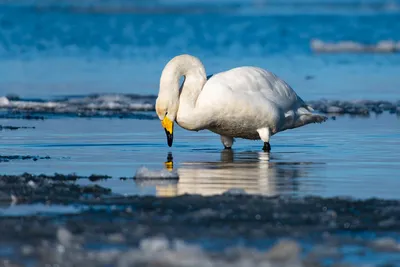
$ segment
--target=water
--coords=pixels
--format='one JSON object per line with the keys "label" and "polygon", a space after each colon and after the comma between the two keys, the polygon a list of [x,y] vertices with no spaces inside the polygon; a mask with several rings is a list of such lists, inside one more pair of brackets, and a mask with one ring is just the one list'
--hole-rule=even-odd
{"label": "water", "polygon": [[[29,128],[0,128],[0,217],[3,240],[0,244],[0,259],[10,258],[17,262],[33,258],[42,263],[100,266],[108,260],[116,264],[170,264],[223,266],[236,258],[237,266],[259,266],[276,260],[283,266],[310,266],[314,261],[329,267],[329,262],[399,266],[399,221],[398,208],[400,123],[399,119],[400,57],[398,53],[314,53],[311,46],[313,40],[338,43],[348,41],[372,46],[384,40],[400,41],[400,1],[344,1],[328,3],[303,0],[290,2],[238,1],[203,2],[167,1],[132,3],[115,1],[81,4],[43,2],[34,4],[22,1],[0,6],[0,125]],[[153,110],[161,71],[168,60],[181,52],[194,54],[202,60],[209,74],[242,65],[255,65],[269,69],[288,82],[304,100],[389,100],[392,106],[382,113],[370,111],[369,116],[328,114],[329,120],[325,124],[311,125],[278,134],[271,139],[272,153],[263,153],[261,141],[236,140],[232,150],[223,150],[218,136],[207,131],[191,132],[177,127],[173,148],[167,146],[164,132]],[[66,181],[42,177],[20,178],[24,171],[32,175],[75,174],[82,177]],[[273,246],[281,239],[293,239],[274,250]],[[294,261],[288,263],[275,254],[282,253]],[[88,179],[93,174],[111,176],[103,179]],[[42,256],[52,248],[54,256]],[[241,248],[235,252],[226,252],[237,246]]]}
{"label": "water", "polygon": [[[157,92],[160,72],[170,58],[181,53],[195,54],[202,59],[209,74],[242,65],[255,65],[269,69],[288,81],[305,98],[311,100],[323,98],[357,99],[367,97],[373,99],[396,99],[399,85],[398,77],[400,58],[398,54],[360,54],[320,55],[311,53],[310,43],[314,39],[330,42],[348,40],[372,45],[383,40],[400,40],[400,27],[397,22],[399,14],[396,8],[384,10],[365,4],[360,7],[349,5],[338,9],[322,4],[307,7],[307,12],[296,6],[278,6],[282,14],[258,13],[260,8],[249,5],[230,11],[209,14],[212,10],[198,14],[188,14],[184,12],[159,13],[154,10],[143,13],[134,10],[123,12],[79,12],[74,9],[43,8],[29,6],[1,5],[0,71],[3,75],[0,81],[0,92],[17,94],[23,97],[48,97],[52,95],[70,95],[106,92],[152,94]],[[386,3],[393,6],[397,2],[391,1]],[[327,13],[318,9],[332,10]],[[315,79],[304,79],[310,75]],[[244,9],[250,9],[243,14]]]}
{"label": "water", "polygon": [[[249,193],[267,195],[305,195],[309,194],[327,196],[345,195],[360,198],[378,197],[383,198],[398,198],[398,161],[399,151],[396,146],[400,137],[400,128],[399,119],[394,115],[385,113],[377,117],[364,118],[344,116],[327,122],[323,125],[311,125],[298,129],[281,133],[271,139],[272,153],[262,153],[262,142],[237,139],[231,152],[224,150],[218,136],[209,132],[190,132],[177,127],[174,145],[170,150],[166,144],[166,137],[158,120],[101,119],[50,119],[42,121],[26,121],[0,120],[0,124],[29,125],[35,129],[4,131],[1,138],[2,154],[47,156],[51,158],[36,161],[28,160],[12,160],[2,166],[3,174],[19,174],[26,172],[37,174],[69,173],[74,172],[80,175],[105,174],[115,178],[98,183],[112,189],[115,193],[131,195],[138,194],[177,195],[188,193],[207,195],[220,194],[231,188],[242,188]],[[165,169],[169,151],[172,155],[173,166],[179,174],[179,182],[173,181],[171,185],[142,185],[128,181],[120,181],[119,177],[133,177],[138,169],[143,166],[151,170],[159,171]]]}

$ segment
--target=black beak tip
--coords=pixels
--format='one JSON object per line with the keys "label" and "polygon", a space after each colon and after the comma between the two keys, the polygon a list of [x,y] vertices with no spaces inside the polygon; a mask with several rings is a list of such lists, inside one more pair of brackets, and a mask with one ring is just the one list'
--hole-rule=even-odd
{"label": "black beak tip", "polygon": [[173,143],[173,134],[169,133],[166,129],[165,131],[167,136],[167,142],[169,147],[171,147]]}

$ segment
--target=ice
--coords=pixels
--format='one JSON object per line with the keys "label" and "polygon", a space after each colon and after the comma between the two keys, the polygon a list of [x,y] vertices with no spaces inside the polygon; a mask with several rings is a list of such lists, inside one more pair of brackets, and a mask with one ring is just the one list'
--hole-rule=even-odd
{"label": "ice", "polygon": [[116,266],[122,267],[137,266],[160,266],[167,267],[169,266],[190,267],[200,266],[205,267],[214,267],[237,266],[245,267],[256,266],[284,266],[304,266],[300,257],[300,246],[297,242],[289,240],[280,240],[268,251],[262,251],[239,247],[229,249],[222,253],[215,255],[206,251],[197,245],[189,244],[179,239],[169,240],[163,237],[150,237],[140,241],[139,249],[131,249],[124,253],[117,254],[115,253],[108,253],[108,258],[103,255],[97,259],[103,259],[104,263],[116,260],[117,262]]}
{"label": "ice", "polygon": [[342,52],[350,52],[357,53],[362,52],[385,53],[392,53],[400,51],[400,41],[397,42],[392,40],[383,40],[374,45],[367,45],[363,44],[353,41],[342,41],[335,43],[331,42],[327,42],[317,39],[313,39],[311,42],[311,49],[315,52],[333,53]]}
{"label": "ice", "polygon": [[400,252],[400,243],[398,243],[395,239],[387,237],[385,238],[381,238],[373,241],[372,243],[372,247],[373,247],[376,249],[386,251],[391,251]]}
{"label": "ice", "polygon": [[168,240],[167,240],[163,238],[152,238],[150,239],[145,239],[141,241],[140,245],[140,249],[147,252],[154,253],[165,250],[167,250],[169,246]]}
{"label": "ice", "polygon": [[7,97],[0,97],[0,107],[8,107],[10,103],[10,102]]}
{"label": "ice", "polygon": [[30,245],[23,245],[21,248],[21,253],[26,256],[33,254],[34,250],[34,247]]}
{"label": "ice", "polygon": [[71,244],[72,240],[72,235],[67,229],[63,228],[59,228],[57,231],[57,237],[60,244],[64,246],[69,246]]}
{"label": "ice", "polygon": [[[331,242],[316,245],[307,252],[304,253],[303,248],[307,251],[306,246],[295,240],[282,238],[273,243],[270,247],[263,249],[258,249],[240,246],[232,246],[217,252],[208,251],[197,244],[192,244],[177,238],[168,239],[162,236],[150,236],[139,241],[138,247],[121,250],[113,248],[105,250],[92,250],[86,251],[79,246],[63,247],[62,251],[56,246],[47,246],[38,249],[46,251],[46,256],[41,260],[45,261],[49,261],[53,264],[65,264],[71,266],[103,266],[107,265],[122,267],[140,266],[187,267],[203,266],[206,267],[226,267],[230,266],[237,267],[267,267],[278,266],[282,267],[323,266],[324,259],[331,259],[339,264],[333,266],[342,266],[338,260],[343,256],[342,251],[331,245],[338,245],[338,240],[333,238]],[[398,246],[395,240],[388,238],[384,238],[376,241],[372,242],[371,247],[375,250],[382,250],[388,252],[398,252],[394,246]],[[361,249],[360,240],[356,240],[354,245]],[[361,266],[348,263],[344,266]],[[367,266],[377,266],[374,263]]]}
{"label": "ice", "polygon": [[135,179],[179,179],[178,173],[175,170],[169,171],[165,169],[159,170],[151,170],[143,166],[137,169],[135,176]]}
{"label": "ice", "polygon": [[297,242],[290,240],[280,240],[269,252],[268,250],[267,256],[271,261],[286,262],[294,262],[294,263],[298,261],[301,250],[300,246]]}
{"label": "ice", "polygon": [[28,183],[28,187],[29,186],[33,188],[36,188],[36,183],[33,181],[29,181]]}
{"label": "ice", "polygon": [[137,111],[143,111],[154,110],[155,96],[111,94],[107,94],[105,95],[91,95],[75,97],[66,97],[62,99],[54,99],[50,100],[44,99],[37,99],[33,100],[29,99],[21,99],[17,97],[10,99],[6,97],[0,97],[0,108],[7,108],[16,111],[32,111],[41,112],[66,113],[77,113],[91,111],[124,111],[128,112]]}

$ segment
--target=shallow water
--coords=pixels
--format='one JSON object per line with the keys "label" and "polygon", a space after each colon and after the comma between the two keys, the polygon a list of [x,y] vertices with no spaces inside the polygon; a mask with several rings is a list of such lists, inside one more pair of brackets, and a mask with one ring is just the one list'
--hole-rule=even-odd
{"label": "shallow water", "polygon": [[[71,173],[75,172],[79,175],[103,174],[114,177],[97,183],[102,186],[109,187],[114,193],[130,195],[140,194],[163,195],[199,194],[204,195],[220,194],[232,188],[244,189],[247,193],[267,195],[286,195],[303,196],[308,194],[326,196],[346,195],[358,198],[399,198],[398,191],[399,156],[400,122],[396,115],[384,113],[367,118],[343,116],[332,119],[321,125],[310,125],[295,130],[279,133],[271,139],[272,151],[268,153],[262,152],[262,142],[237,139],[232,150],[224,150],[217,135],[207,131],[190,132],[177,127],[173,148],[167,148],[165,135],[158,120],[102,119],[49,119],[41,121],[0,120],[0,124],[27,125],[36,128],[2,132],[0,147],[3,155],[31,155],[51,158],[34,161],[14,159],[2,164],[2,172],[8,174],[20,174],[24,172],[35,174]],[[166,168],[165,163],[170,152],[174,170],[178,172],[179,180],[165,181],[142,181],[120,180],[119,177],[133,177],[139,168],[143,166],[156,172]]]}

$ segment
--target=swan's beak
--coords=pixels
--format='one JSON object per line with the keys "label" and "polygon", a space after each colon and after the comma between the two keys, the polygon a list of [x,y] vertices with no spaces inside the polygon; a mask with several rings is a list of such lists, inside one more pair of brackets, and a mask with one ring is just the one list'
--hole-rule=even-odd
{"label": "swan's beak", "polygon": [[161,122],[162,125],[165,130],[165,134],[166,132],[168,146],[171,147],[173,142],[173,123],[166,115],[163,120]]}

